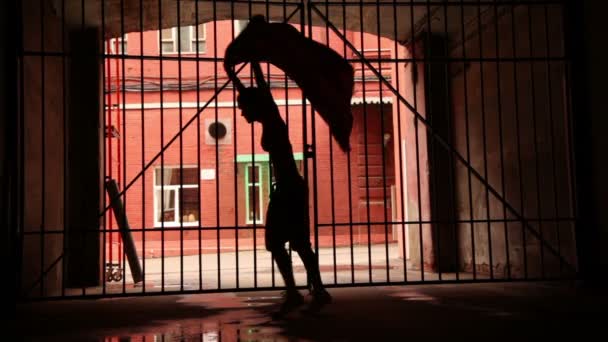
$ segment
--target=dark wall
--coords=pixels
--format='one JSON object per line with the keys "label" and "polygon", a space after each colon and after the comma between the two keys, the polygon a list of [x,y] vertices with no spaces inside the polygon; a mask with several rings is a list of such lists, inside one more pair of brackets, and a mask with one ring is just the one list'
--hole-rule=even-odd
{"label": "dark wall", "polygon": [[[573,269],[567,265],[576,265],[574,225],[565,219],[573,217],[572,174],[570,167],[570,136],[568,80],[564,53],[563,13],[560,6],[521,6],[485,10],[463,28],[465,32],[458,32],[450,37],[450,56],[457,58],[465,56],[467,63],[450,63],[455,148],[464,156],[470,153],[470,165],[488,184],[471,175],[463,163],[456,163],[455,170],[458,219],[463,220],[482,220],[474,223],[460,223],[459,228],[460,268],[483,276],[506,277],[536,277],[572,274]],[[492,194],[491,187],[504,201]],[[513,220],[508,222],[496,221],[504,219]]]}
{"label": "dark wall", "polygon": [[605,63],[608,58],[605,47],[605,16],[608,6],[605,1],[593,0],[581,2],[572,2],[570,9],[573,22],[571,39],[574,62],[574,99],[576,107],[574,122],[576,143],[578,185],[578,207],[580,220],[577,231],[577,243],[582,274],[591,284],[605,283],[608,278],[608,217],[606,196],[608,192],[608,162],[606,158],[608,147],[606,132],[608,128],[608,120],[605,103],[606,93],[605,83],[608,78],[608,68]]}
{"label": "dark wall", "polygon": [[15,293],[8,292],[10,297],[14,302],[16,291],[19,285],[18,279],[18,247],[16,224],[17,220],[16,199],[16,143],[17,107],[16,85],[17,79],[15,54],[17,41],[12,29],[15,18],[9,14],[15,10],[16,1],[4,1],[0,8],[0,21],[2,25],[0,29],[0,195],[0,223],[3,227],[2,233],[3,235],[1,248],[3,252],[3,257],[9,262],[9,273],[15,287]]}

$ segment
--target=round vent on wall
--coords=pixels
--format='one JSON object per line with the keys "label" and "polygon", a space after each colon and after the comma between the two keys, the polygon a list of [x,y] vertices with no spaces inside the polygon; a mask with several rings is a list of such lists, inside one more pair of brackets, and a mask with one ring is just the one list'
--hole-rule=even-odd
{"label": "round vent on wall", "polygon": [[216,119],[210,118],[206,118],[204,121],[204,126],[200,128],[202,128],[202,134],[204,131],[205,140],[205,144],[210,145],[228,145],[233,143],[233,138],[232,134],[233,126],[232,120],[229,118],[224,118],[220,117]]}
{"label": "round vent on wall", "polygon": [[227,129],[225,125],[221,122],[212,122],[208,127],[208,131],[209,135],[215,139],[220,139],[225,137],[227,132]]}

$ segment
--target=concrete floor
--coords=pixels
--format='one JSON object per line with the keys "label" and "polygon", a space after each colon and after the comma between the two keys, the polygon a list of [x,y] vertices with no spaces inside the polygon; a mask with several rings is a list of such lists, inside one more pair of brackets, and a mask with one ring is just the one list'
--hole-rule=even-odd
{"label": "concrete floor", "polygon": [[547,283],[501,283],[375,287],[330,289],[335,302],[316,315],[305,315],[297,311],[283,321],[273,321],[269,314],[277,308],[279,292],[261,292],[139,297],[93,300],[74,300],[18,304],[16,326],[22,341],[362,341],[477,340],[525,340],[546,341],[557,337],[563,339],[584,339],[603,340],[606,316],[603,311],[607,302],[605,294],[580,289],[573,283]]}
{"label": "concrete floor", "polygon": [[[135,286],[127,262],[123,288],[123,281],[106,283],[105,293],[113,294],[122,293],[138,294],[143,292],[150,293],[165,291],[191,290],[216,290],[220,287],[224,290],[235,290],[239,288],[266,288],[283,286],[283,281],[277,268],[273,266],[270,253],[265,250],[258,249],[255,254],[251,250],[236,252],[211,253],[179,257],[145,258],[145,290],[141,283]],[[404,282],[404,262],[399,256],[398,244],[392,243],[367,246],[338,247],[334,250],[330,248],[320,248],[319,253],[320,272],[324,283],[330,285],[336,284],[399,283]],[[297,253],[293,253],[292,259],[296,284],[300,286],[306,286],[306,275],[304,267]],[[421,271],[411,269],[408,261],[407,281],[416,282],[423,280]],[[424,270],[424,281],[439,281],[439,274]],[[86,295],[100,295],[105,290],[101,287],[85,288]],[[81,288],[66,289],[67,296],[81,296],[83,292]],[[456,280],[455,273],[442,273],[442,280]],[[473,279],[473,274],[460,272],[458,276],[460,280]],[[237,281],[237,254],[238,256],[238,284]],[[483,279],[483,275],[478,275],[478,279]],[[219,259],[219,273],[218,270],[218,255]],[[218,282],[218,275],[222,280]]]}

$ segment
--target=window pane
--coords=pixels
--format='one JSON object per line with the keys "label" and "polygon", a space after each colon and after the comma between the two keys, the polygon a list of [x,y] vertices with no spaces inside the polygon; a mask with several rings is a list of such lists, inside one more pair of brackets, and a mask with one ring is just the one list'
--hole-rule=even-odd
{"label": "window pane", "polygon": [[[175,222],[175,190],[166,190],[162,191],[158,189],[155,194],[157,205],[157,222]],[[161,197],[161,193],[163,194]]]}
{"label": "window pane", "polygon": [[173,167],[171,168],[165,168],[162,174],[160,169],[156,169],[155,172],[156,185],[159,186],[162,184],[167,185],[180,185],[182,180],[184,185],[198,185],[198,169],[193,167],[183,167],[183,179],[180,179],[180,173],[182,170],[178,167]]}
{"label": "window pane", "polygon": [[198,222],[199,220],[198,214],[199,214],[198,188],[183,188],[182,191],[182,201],[181,205],[182,217],[182,222],[186,223],[191,222]]}
{"label": "window pane", "polygon": [[[199,169],[190,167],[188,168],[183,168],[183,184],[186,185],[198,185],[198,170]],[[179,168],[178,171],[179,173]]]}
{"label": "window pane", "polygon": [[238,35],[247,25],[248,21],[246,20],[235,20],[235,36],[239,36]]}
{"label": "window pane", "polygon": [[182,26],[181,28],[180,26],[180,36],[179,38],[181,43],[181,47],[180,47],[182,52],[190,52],[192,48],[190,42],[191,41],[190,34],[191,31],[189,26]]}
{"label": "window pane", "polygon": [[260,217],[258,208],[260,204],[259,201],[259,187],[253,185],[249,185],[251,186],[248,186],[248,217],[249,221],[253,221],[254,219],[254,213],[255,211],[256,215],[255,217],[258,221]]}
{"label": "window pane", "polygon": [[259,170],[261,169],[257,166],[253,166],[249,165],[251,166],[247,166],[248,178],[247,182],[249,183],[247,184],[255,184],[258,182],[259,176]]}
{"label": "window pane", "polygon": [[[198,40],[203,40],[207,37],[206,36],[205,24],[200,24],[197,29],[198,33]],[[193,40],[197,39],[195,38],[197,37],[192,37]]]}
{"label": "window pane", "polygon": [[[204,41],[199,41],[197,44],[198,48],[198,52],[205,52],[206,50],[206,42]],[[196,52],[195,50],[194,52]]]}
{"label": "window pane", "polygon": [[161,32],[161,38],[164,40],[172,40],[173,38],[172,33],[173,29],[171,28],[167,29],[163,29]]}
{"label": "window pane", "polygon": [[260,200],[259,193],[261,191],[259,185],[256,189],[256,195],[258,196],[256,202],[255,211],[256,209],[256,217],[257,221],[260,221],[262,216],[262,212],[261,210],[262,204]]}
{"label": "window pane", "polygon": [[173,52],[175,51],[173,46],[173,42],[163,42],[162,45],[162,52]]}

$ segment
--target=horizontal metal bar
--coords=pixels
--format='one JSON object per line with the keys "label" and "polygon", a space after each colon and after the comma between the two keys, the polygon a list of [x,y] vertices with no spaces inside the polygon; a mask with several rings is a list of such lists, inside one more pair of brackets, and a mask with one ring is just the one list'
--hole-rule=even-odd
{"label": "horizontal metal bar", "polygon": [[462,7],[493,6],[518,6],[522,5],[526,6],[557,5],[561,6],[564,5],[564,1],[554,0],[543,0],[526,2],[513,0],[511,1],[470,1],[450,2],[446,1],[438,2],[421,1],[412,1],[366,2],[338,2],[334,1],[328,2],[323,2],[311,1],[309,5],[314,6],[319,5],[355,7],[355,6],[372,7],[380,6],[383,7],[390,7],[394,6],[399,7],[426,7],[430,6],[437,7],[441,7],[445,6],[450,7]]}
{"label": "horizontal metal bar", "polygon": [[[372,62],[400,63],[413,62],[444,63],[455,62],[453,63],[472,62],[489,62],[493,63],[500,62],[565,62],[569,61],[568,56],[553,56],[541,57],[529,56],[507,57],[485,57],[481,58],[469,57],[464,58],[460,57],[436,58],[438,57],[428,58],[366,58],[367,61]],[[155,55],[135,55],[99,54],[100,57],[111,59],[146,60],[159,61],[182,61],[223,63],[224,58],[210,57],[179,56]],[[25,56],[66,57],[71,55],[70,53],[54,52],[41,52],[33,50],[23,52]],[[362,60],[358,58],[345,58],[349,62],[356,63]]]}
{"label": "horizontal metal bar", "polygon": [[[265,286],[263,287],[246,287],[234,288],[206,289],[165,291],[136,292],[126,293],[122,292],[118,293],[94,294],[39,297],[19,298],[23,301],[31,302],[65,300],[91,299],[114,298],[123,298],[147,296],[160,296],[169,295],[221,293],[234,292],[250,292],[267,291],[284,290],[285,286]],[[374,282],[360,283],[356,282],[333,284],[325,284],[325,288],[333,288],[382,286],[431,285],[460,284],[485,283],[497,283],[546,282],[559,282],[577,280],[576,276],[570,277],[562,276],[560,277],[533,278],[491,279],[468,279],[450,280],[446,279],[440,280],[426,280],[422,281],[416,280],[412,281],[378,282]],[[307,289],[307,286],[295,286],[301,290]]]}
{"label": "horizontal metal bar", "polygon": [[[267,5],[280,6],[301,7],[301,3],[294,3],[279,1],[274,1],[254,0],[213,0],[214,2],[223,3],[232,3],[250,5],[248,4],[257,5]],[[203,2],[209,2],[211,1],[198,0],[196,1]]]}
{"label": "horizontal metal bar", "polygon": [[[503,223],[507,222],[520,223],[523,221],[522,220],[514,219],[491,219],[487,220],[479,219],[468,220],[464,219],[458,220],[434,220],[412,221],[399,221],[377,222],[370,222],[368,223],[372,225],[396,224],[409,224],[413,225],[420,224],[443,224],[466,223]],[[527,219],[524,221],[531,222],[573,222],[577,219],[573,218],[558,218],[550,219],[544,218],[542,219]],[[361,225],[367,225],[368,222],[345,222],[341,223],[322,223],[318,226],[338,226]]]}
{"label": "horizontal metal bar", "polygon": [[[256,224],[256,226],[245,226],[241,225],[239,226],[201,227],[203,226],[186,227],[180,228],[179,226],[175,227],[167,227],[163,228],[159,227],[139,228],[132,228],[130,232],[141,232],[152,233],[164,231],[166,232],[173,231],[199,231],[234,230],[253,230],[251,229],[261,230],[265,229],[265,225]],[[101,229],[97,230],[93,229],[83,230],[79,230],[79,233],[119,233],[118,227],[113,229]],[[30,235],[32,236],[48,234],[61,234],[65,232],[61,230],[48,230],[44,232],[36,231],[24,232],[25,235]]]}
{"label": "horizontal metal bar", "polygon": [[[494,219],[486,220],[480,219],[468,220],[462,219],[460,220],[433,220],[411,221],[390,221],[352,222],[320,223],[319,226],[331,227],[332,226],[352,226],[382,225],[389,224],[394,225],[405,224],[409,225],[443,223],[443,224],[466,223],[502,223],[506,222],[521,223],[523,220],[513,219]],[[159,227],[137,228],[130,229],[131,232],[145,232],[150,233],[163,231],[194,231],[237,230],[262,229],[266,226],[257,224],[256,226],[220,226],[206,227],[202,226],[188,227],[167,227],[163,228]],[[575,222],[575,218],[533,218],[524,220],[527,222]],[[34,231],[24,232],[24,235],[31,235],[60,234],[65,232],[62,230],[46,230],[42,231]],[[96,233],[117,233],[120,231],[117,229],[99,229],[79,230],[79,232]]]}

